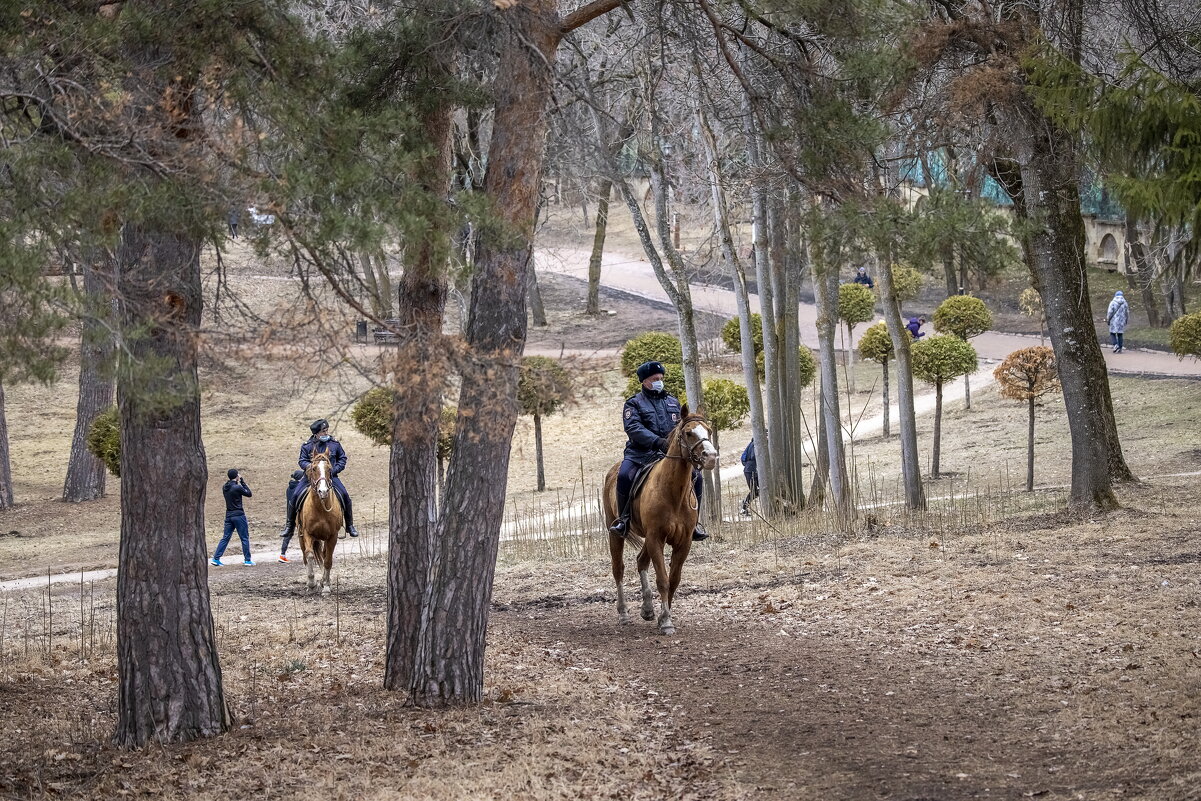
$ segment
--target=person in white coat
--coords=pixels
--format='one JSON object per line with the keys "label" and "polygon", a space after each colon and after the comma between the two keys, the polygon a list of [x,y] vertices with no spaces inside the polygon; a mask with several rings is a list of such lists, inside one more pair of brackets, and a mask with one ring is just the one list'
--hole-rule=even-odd
{"label": "person in white coat", "polygon": [[1108,307],[1106,318],[1109,327],[1112,349],[1114,353],[1121,353],[1123,349],[1123,334],[1129,318],[1129,306],[1121,290],[1118,290]]}

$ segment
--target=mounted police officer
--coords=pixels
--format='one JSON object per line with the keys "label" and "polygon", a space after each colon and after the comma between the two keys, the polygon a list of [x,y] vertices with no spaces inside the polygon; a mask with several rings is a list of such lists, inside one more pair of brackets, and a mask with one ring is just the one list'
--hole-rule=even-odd
{"label": "mounted police officer", "polygon": [[[353,523],[351,498],[338,476],[345,468],[347,461],[347,454],[339,442],[330,436],[328,420],[318,419],[310,425],[312,436],[301,446],[298,464],[301,469],[307,471],[315,454],[326,453],[331,463],[333,476],[331,482],[338,493],[342,507],[346,531],[352,537],[360,536]],[[296,514],[298,502],[310,485],[306,473],[290,496],[287,514],[287,524],[280,536],[286,540],[291,537],[294,531]]]}
{"label": "mounted police officer", "polygon": [[[624,536],[628,528],[630,491],[636,476],[642,468],[664,457],[667,446],[667,436],[681,420],[681,404],[664,390],[664,365],[655,361],[648,361],[639,366],[636,373],[642,384],[642,391],[625,401],[623,412],[623,422],[628,439],[616,482],[618,518],[610,527],[610,531]],[[703,482],[700,470],[693,470],[694,491],[699,505],[702,493]],[[705,540],[709,536],[698,523],[692,540]]]}

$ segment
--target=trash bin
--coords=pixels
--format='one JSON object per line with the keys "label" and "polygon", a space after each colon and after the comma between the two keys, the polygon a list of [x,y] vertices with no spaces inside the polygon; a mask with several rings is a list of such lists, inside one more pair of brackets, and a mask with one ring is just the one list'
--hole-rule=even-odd
{"label": "trash bin", "polygon": [[355,325],[355,342],[362,344],[367,344],[368,340],[368,324],[366,320],[358,320]]}

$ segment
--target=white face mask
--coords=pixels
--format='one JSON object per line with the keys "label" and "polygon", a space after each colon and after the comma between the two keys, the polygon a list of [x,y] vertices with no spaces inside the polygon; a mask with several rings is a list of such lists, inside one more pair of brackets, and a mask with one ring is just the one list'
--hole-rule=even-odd
{"label": "white face mask", "polygon": [[664,387],[664,383],[662,380],[658,380],[651,383],[651,388],[655,391],[663,391]]}

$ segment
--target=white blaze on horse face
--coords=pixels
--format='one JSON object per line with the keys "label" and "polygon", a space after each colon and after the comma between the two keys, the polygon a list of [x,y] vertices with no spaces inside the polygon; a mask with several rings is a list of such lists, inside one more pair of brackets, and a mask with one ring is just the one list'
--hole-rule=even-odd
{"label": "white blaze on horse face", "polygon": [[711,456],[717,456],[718,452],[710,440],[710,432],[702,425],[698,423],[691,432],[701,443],[705,454]]}
{"label": "white blaze on horse face", "polygon": [[319,497],[324,498],[328,493],[329,489],[328,484],[328,480],[325,475],[325,471],[327,463],[323,461],[318,461],[317,466],[319,475],[319,479],[317,483],[317,491]]}

